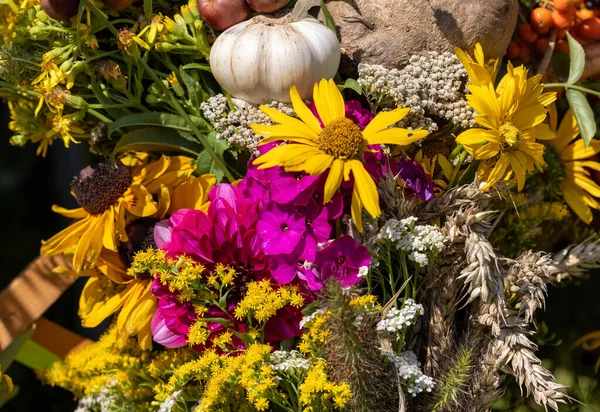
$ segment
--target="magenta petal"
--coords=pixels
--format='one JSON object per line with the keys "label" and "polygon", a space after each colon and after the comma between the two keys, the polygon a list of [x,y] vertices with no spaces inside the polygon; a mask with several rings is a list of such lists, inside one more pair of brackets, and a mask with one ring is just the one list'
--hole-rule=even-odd
{"label": "magenta petal", "polygon": [[162,248],[165,244],[171,242],[171,231],[169,225],[169,220],[165,219],[157,223],[154,228],[154,241],[158,248]]}
{"label": "magenta petal", "polygon": [[153,336],[153,340],[158,343],[168,348],[177,348],[185,346],[187,343],[185,335],[180,335],[170,331],[167,327],[165,321],[165,317],[158,310],[154,315],[151,324],[151,328]]}
{"label": "magenta petal", "polygon": [[272,275],[275,281],[279,284],[287,284],[291,282],[296,276],[297,268],[296,260],[289,257],[277,256],[271,259],[270,263],[270,267]]}

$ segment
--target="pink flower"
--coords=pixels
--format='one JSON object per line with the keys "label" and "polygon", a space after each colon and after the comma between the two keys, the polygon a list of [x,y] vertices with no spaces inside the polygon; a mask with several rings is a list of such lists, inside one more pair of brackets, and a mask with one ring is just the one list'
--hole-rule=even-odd
{"label": "pink flower", "polygon": [[257,229],[258,234],[262,240],[261,246],[263,251],[268,255],[289,254],[294,250],[304,235],[306,230],[306,224],[305,217],[294,210],[289,208],[285,208],[272,202],[268,204],[258,220]]}
{"label": "pink flower", "polygon": [[[364,130],[374,117],[373,113],[370,110],[363,108],[361,103],[357,100],[350,100],[345,103],[345,117],[353,121],[362,130]],[[323,126],[320,116],[313,101],[307,105],[307,106],[317,118]]]}
{"label": "pink flower", "polygon": [[360,268],[370,266],[370,258],[368,250],[350,236],[342,236],[331,243],[317,253],[317,257],[315,263],[321,270],[320,279],[321,283],[331,277],[335,278],[343,287],[353,286],[361,280],[359,273]]}

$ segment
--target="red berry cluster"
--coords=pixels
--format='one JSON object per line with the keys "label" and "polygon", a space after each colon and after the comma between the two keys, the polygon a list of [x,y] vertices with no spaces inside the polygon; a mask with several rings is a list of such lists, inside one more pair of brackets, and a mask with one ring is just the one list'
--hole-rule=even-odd
{"label": "red berry cluster", "polygon": [[584,0],[540,0],[537,7],[531,12],[529,23],[522,23],[517,30],[518,41],[511,41],[507,50],[507,59],[519,59],[526,63],[530,63],[532,50],[539,55],[543,55],[547,50],[549,43],[549,35],[552,29],[556,31],[556,51],[569,55],[569,48],[566,36],[567,31],[582,44],[592,42],[600,39],[600,7],[596,7],[594,2],[584,2]]}

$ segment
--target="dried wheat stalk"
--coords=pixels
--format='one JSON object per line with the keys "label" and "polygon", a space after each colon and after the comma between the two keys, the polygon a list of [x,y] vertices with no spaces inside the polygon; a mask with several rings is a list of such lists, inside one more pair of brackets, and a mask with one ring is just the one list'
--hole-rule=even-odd
{"label": "dried wheat stalk", "polygon": [[600,267],[600,239],[591,239],[583,243],[567,247],[553,256],[555,277],[558,282],[570,276],[578,277],[583,275],[591,269]]}

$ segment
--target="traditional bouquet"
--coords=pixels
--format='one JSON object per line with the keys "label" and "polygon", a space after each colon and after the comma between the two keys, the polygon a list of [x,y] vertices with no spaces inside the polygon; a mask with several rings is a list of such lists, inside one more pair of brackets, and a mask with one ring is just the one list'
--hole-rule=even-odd
{"label": "traditional bouquet", "polygon": [[[74,177],[70,190],[80,208],[52,208],[74,222],[41,245],[42,255],[65,255],[73,265],[55,268],[56,274],[87,277],[78,308],[84,327],[95,327],[110,318],[110,325],[99,341],[79,350],[39,374],[47,383],[69,389],[79,400],[77,411],[485,411],[501,396],[508,374],[542,407],[556,410],[571,397],[536,356],[535,312],[544,308],[547,287],[575,278],[600,265],[600,243],[589,228],[600,194],[595,172],[600,170],[600,141],[594,140],[582,104],[566,110],[527,67],[502,62],[479,43],[457,50],[414,53],[400,69],[363,61],[354,68],[342,59],[334,18],[323,1],[320,21],[308,14],[315,2],[258,0],[131,1],[10,0],[2,6],[0,89],[11,110],[12,145],[38,144],[38,154],[45,157],[57,139],[67,146],[87,143],[97,160]],[[11,379],[0,374],[0,389],[11,392]],[[576,77],[580,57],[573,56],[572,76]]]}

